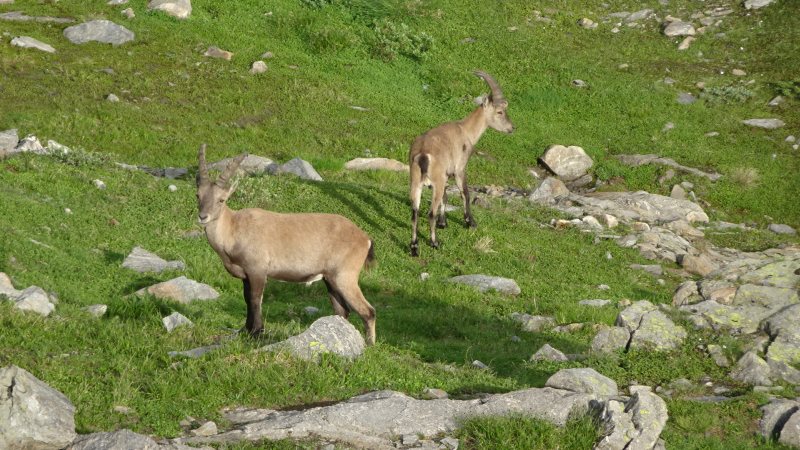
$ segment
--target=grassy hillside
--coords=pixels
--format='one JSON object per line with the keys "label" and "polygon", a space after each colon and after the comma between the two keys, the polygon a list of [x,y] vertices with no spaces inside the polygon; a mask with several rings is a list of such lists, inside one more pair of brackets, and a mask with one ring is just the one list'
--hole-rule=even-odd
{"label": "grassy hillside", "polygon": [[[486,86],[470,72],[478,67],[492,73],[503,87],[517,131],[510,136],[487,131],[469,168],[470,183],[529,188],[537,183],[528,172],[549,144],[581,145],[594,159],[596,178],[622,180],[616,188],[668,193],[657,181],[664,168],[626,168],[611,157],[616,154],[654,153],[725,175],[718,183],[687,176],[713,220],[744,221],[761,228],[772,221],[800,227],[800,153],[783,139],[800,134],[796,58],[800,37],[800,9],[788,0],[750,14],[733,2],[653,1],[493,1],[489,2],[364,0],[194,1],[192,16],[183,22],[145,9],[145,1],[131,0],[137,17],[129,22],[104,2],[18,0],[0,10],[77,19],[109,18],[136,32],[136,41],[117,47],[98,44],[72,45],[61,36],[65,25],[1,21],[0,131],[11,128],[78,149],[70,159],[22,155],[0,162],[0,267],[20,289],[34,284],[59,294],[57,312],[47,319],[20,313],[0,301],[0,365],[17,364],[66,394],[77,407],[76,420],[81,433],[125,427],[165,437],[177,436],[184,417],[217,419],[220,407],[242,405],[277,408],[341,399],[374,389],[396,389],[418,396],[426,386],[444,389],[456,397],[540,385],[559,368],[589,365],[620,383],[663,384],[680,377],[731,382],[695,345],[721,337],[693,331],[682,349],[667,356],[640,352],[568,363],[530,363],[526,359],[546,342],[567,353],[585,352],[595,332],[591,326],[570,334],[524,332],[508,317],[511,312],[552,315],[561,323],[611,324],[619,310],[615,305],[593,310],[576,304],[587,297],[668,302],[679,279],[666,276],[664,284],[627,266],[646,261],[636,252],[573,230],[553,230],[542,225],[558,214],[522,201],[498,200],[475,210],[478,230],[464,229],[456,211],[436,253],[424,245],[419,260],[406,255],[411,233],[405,174],[345,172],[343,162],[366,154],[405,160],[412,137],[441,122],[465,116]],[[112,162],[194,168],[198,144],[208,142],[210,161],[247,151],[283,162],[297,155],[313,163],[327,181],[313,184],[287,176],[245,178],[229,204],[233,207],[259,207],[286,212],[314,211],[339,213],[352,219],[376,241],[379,266],[362,276],[362,289],[377,311],[378,344],[352,365],[327,357],[318,366],[250,350],[304,330],[314,319],[302,311],[310,304],[330,313],[324,286],[268,283],[265,298],[265,340],[225,339],[245,322],[240,283],[228,275],[198,230],[193,180],[170,181],[116,168]],[[767,398],[742,389],[742,399],[715,405],[670,400],[670,422],[662,436],[671,448],[750,448],[767,444],[755,435],[759,406]],[[223,294],[218,301],[184,305],[128,297],[135,290],[178,274],[142,276],[119,266],[135,245],[187,264],[185,276],[212,285]],[[461,436],[466,446],[579,447],[594,439],[592,426],[578,422],[566,432],[521,419],[470,423]],[[650,8],[684,18],[719,4],[736,10],[681,53],[652,20],[611,34],[612,22],[587,31],[575,24],[583,16],[599,22],[609,13]],[[516,279],[523,291],[519,297],[485,294],[443,282],[452,275],[482,272]],[[724,245],[763,248],[787,241],[759,231],[730,237]],[[200,360],[172,360],[167,353],[217,342],[224,347]],[[17,35],[31,36],[57,47],[53,55],[7,45]],[[776,131],[754,130],[739,122],[752,117],[779,117],[788,125]],[[160,319],[177,310],[196,323],[167,335]],[[676,103],[678,92],[699,93],[696,82],[706,82],[706,97],[688,106]],[[231,62],[202,56],[211,44],[235,53]],[[107,316],[95,320],[81,309],[96,302],[110,305]],[[250,63],[271,51],[266,74],[249,74]],[[735,174],[748,167],[758,171],[756,183],[737,182]],[[790,94],[778,109],[765,105],[781,88]],[[753,94],[741,103],[733,99],[726,86]],[[491,366],[490,372],[470,368],[475,358]],[[573,79],[586,80],[588,89],[571,87]],[[132,408],[130,415],[113,412],[118,405]],[[109,188],[96,190],[93,179],[102,179]],[[747,71],[747,77],[731,76],[734,67]],[[119,104],[104,100],[110,92],[120,97]],[[553,21],[542,23],[534,8]]]}

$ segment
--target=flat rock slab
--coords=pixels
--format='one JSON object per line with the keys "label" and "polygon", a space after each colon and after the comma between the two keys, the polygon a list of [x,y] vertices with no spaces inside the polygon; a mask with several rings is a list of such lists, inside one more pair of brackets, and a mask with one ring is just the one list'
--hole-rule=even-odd
{"label": "flat rock slab", "polygon": [[55,450],[62,449],[69,445],[76,436],[74,418],[75,408],[66,396],[52,388],[23,369],[16,366],[8,366],[0,369],[0,449],[22,449]]}
{"label": "flat rock slab", "polygon": [[110,432],[102,432],[89,434],[78,437],[72,445],[66,450],[116,450],[127,449],[150,450],[158,450],[160,447],[153,439],[147,436],[136,433],[126,429]]}
{"label": "flat rock slab", "polygon": [[345,163],[344,168],[348,170],[383,170],[403,172],[409,172],[409,166],[393,159],[383,158],[356,158]]}
{"label": "flat rock slab", "polygon": [[145,273],[150,272],[159,273],[168,270],[185,270],[185,264],[180,261],[167,261],[156,255],[142,248],[137,246],[131,252],[122,263],[122,267],[130,269],[140,273]]}
{"label": "flat rock slab", "polygon": [[191,280],[183,276],[142,289],[134,293],[138,296],[151,295],[161,299],[173,300],[185,304],[195,300],[212,300],[219,297],[219,293],[208,285]]}
{"label": "flat rock slab", "polygon": [[69,18],[60,18],[44,16],[29,16],[17,11],[0,14],[0,20],[13,21],[28,22],[30,21],[44,23],[71,23],[76,20]]}
{"label": "flat rock slab", "polygon": [[511,313],[511,319],[520,323],[525,331],[537,333],[550,329],[558,323],[555,318],[547,316],[538,316],[522,313]]}
{"label": "flat rock slab", "polygon": [[691,23],[679,21],[673,21],[666,25],[663,31],[665,35],[669,37],[684,36],[694,36],[697,32]]}
{"label": "flat rock slab", "polygon": [[594,338],[591,345],[592,351],[600,353],[611,353],[620,350],[625,350],[630,342],[631,333],[627,328],[621,327],[605,327],[600,329]]}
{"label": "flat rock slab", "polygon": [[262,420],[248,423],[235,430],[209,437],[180,438],[174,441],[182,443],[206,443],[290,439],[318,438],[341,442],[353,447],[386,449],[394,447],[394,441],[402,436],[413,435],[429,438],[453,432],[463,421],[474,417],[525,416],[544,420],[559,426],[565,425],[571,414],[586,414],[590,403],[596,396],[549,388],[534,388],[497,395],[475,400],[453,400],[449,399],[417,400],[399,392],[381,391],[365,394],[337,404],[295,411],[281,411],[272,413]]}
{"label": "flat rock slab", "polygon": [[171,16],[180,19],[185,19],[189,17],[192,11],[191,0],[150,0],[147,5],[148,10],[157,10],[162,11]]}
{"label": "flat rock slab", "polygon": [[751,119],[743,120],[742,123],[749,126],[757,128],[768,129],[776,129],[785,126],[785,122],[779,119],[773,118],[766,119]]}
{"label": "flat rock slab", "polygon": [[588,169],[592,167],[593,161],[585,152],[581,147],[575,146],[552,145],[545,151],[540,160],[548,169],[560,178],[566,181],[574,180],[581,177],[586,174]]}
{"label": "flat rock slab", "polygon": [[107,20],[95,20],[85,23],[69,27],[64,30],[64,36],[71,42],[75,44],[83,44],[89,42],[93,42],[108,43],[114,45],[120,45],[130,41],[134,40],[135,36],[133,32],[122,26]]}
{"label": "flat rock slab", "polygon": [[168,354],[171,357],[176,357],[181,356],[191,358],[199,358],[210,352],[215,350],[221,347],[221,345],[211,345],[207,346],[204,346],[184,351],[169,351]]}
{"label": "flat rock slab", "polygon": [[476,275],[463,275],[450,278],[449,281],[453,283],[464,284],[475,287],[482,292],[495,291],[509,295],[517,295],[522,292],[516,282],[512,279],[486,275],[474,274]]}
{"label": "flat rock slab", "polygon": [[610,214],[624,221],[632,222],[637,221],[652,224],[667,223],[679,220],[684,220],[688,222],[708,222],[709,218],[700,206],[687,200],[676,199],[643,191],[635,192],[603,192],[593,193],[585,196],[572,193],[567,198],[580,205],[588,213],[593,215],[602,214]]}
{"label": "flat rock slab", "polygon": [[55,48],[49,45],[34,38],[26,36],[19,36],[21,37],[16,37],[11,40],[11,45],[14,46],[24,48],[31,48],[35,49],[49,53],[55,53]]}
{"label": "flat rock slab", "polygon": [[322,354],[331,353],[352,360],[356,359],[364,352],[365,342],[359,331],[347,320],[339,316],[327,316],[316,320],[305,332],[278,343],[262,347],[260,351],[286,351],[301,359],[314,361],[319,359]]}
{"label": "flat rock slab", "polygon": [[670,158],[661,157],[654,154],[645,154],[641,155],[637,154],[632,154],[628,155],[615,155],[615,158],[624,164],[636,167],[641,165],[652,164],[664,165],[700,177],[704,177],[714,182],[723,176],[721,174],[714,172],[709,173],[698,169],[682,165]]}

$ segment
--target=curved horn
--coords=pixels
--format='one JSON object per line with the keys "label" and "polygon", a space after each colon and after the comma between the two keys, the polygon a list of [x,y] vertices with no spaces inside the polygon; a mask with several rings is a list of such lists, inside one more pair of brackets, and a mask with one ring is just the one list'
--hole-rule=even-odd
{"label": "curved horn", "polygon": [[216,184],[220,186],[228,186],[229,180],[233,174],[235,174],[239,167],[242,162],[248,155],[247,153],[242,153],[228,163],[224,171],[217,180]]}
{"label": "curved horn", "polygon": [[505,99],[498,83],[492,76],[485,72],[481,71],[475,71],[474,74],[479,77],[483,79],[489,86],[491,90],[491,98],[494,103],[500,103],[506,100]]}
{"label": "curved horn", "polygon": [[200,147],[198,154],[198,163],[197,184],[208,181],[208,172],[205,155],[206,147],[207,147],[204,142]]}

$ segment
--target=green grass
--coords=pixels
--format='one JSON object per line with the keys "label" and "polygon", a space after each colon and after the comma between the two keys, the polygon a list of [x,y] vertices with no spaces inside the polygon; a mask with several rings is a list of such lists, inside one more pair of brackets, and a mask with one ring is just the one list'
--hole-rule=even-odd
{"label": "green grass", "polygon": [[[552,315],[561,323],[612,324],[619,308],[583,308],[576,303],[587,298],[629,299],[668,304],[678,280],[667,276],[662,286],[652,276],[627,269],[630,263],[646,263],[636,252],[576,231],[543,228],[557,213],[524,202],[498,200],[474,212],[480,228],[466,230],[458,212],[451,213],[450,227],[439,233],[443,248],[436,253],[423,244],[419,260],[406,255],[410,234],[406,174],[343,172],[344,162],[365,153],[404,161],[412,138],[438,123],[463,117],[486,86],[470,72],[478,67],[495,75],[504,90],[517,131],[511,135],[486,132],[468,169],[471,185],[535,186],[528,171],[549,144],[581,145],[595,160],[594,175],[601,179],[622,179],[615,187],[667,194],[672,185],[658,186],[663,167],[623,167],[613,154],[656,153],[725,176],[716,183],[679,173],[674,182],[690,180],[712,219],[749,223],[757,230],[733,234],[707,233],[713,244],[755,250],[798,241],[764,231],[772,221],[800,227],[798,156],[783,139],[800,125],[796,97],[774,111],[764,105],[780,89],[790,89],[797,76],[792,56],[800,36],[800,17],[788,1],[747,16],[739,5],[723,22],[724,37],[702,36],[684,53],[653,24],[612,34],[605,23],[595,32],[578,28],[576,19],[647,7],[686,18],[700,7],[687,0],[672,0],[667,8],[654,1],[544,1],[534,6],[556,22],[549,26],[533,20],[533,5],[520,0],[482,3],[442,0],[418,2],[334,0],[317,9],[300,0],[221,2],[196,0],[192,16],[184,22],[144,10],[145,0],[130,1],[138,17],[128,22],[107,4],[63,0],[58,2],[17,2],[0,10],[88,19],[109,18],[134,30],[137,40],[119,47],[68,44],[59,25],[0,22],[0,33],[32,36],[58,48],[52,55],[0,44],[0,130],[14,128],[79,149],[62,157],[17,156],[0,163],[0,267],[20,289],[35,284],[60,296],[56,314],[46,319],[18,312],[0,301],[0,365],[17,364],[66,394],[77,405],[76,420],[80,433],[125,427],[160,436],[177,436],[183,417],[218,419],[221,407],[243,405],[276,408],[343,399],[374,389],[396,389],[417,396],[427,387],[443,388],[456,398],[541,385],[559,368],[589,365],[620,383],[664,384],[678,377],[730,381],[695,345],[727,338],[691,331],[685,346],[668,356],[641,352],[560,364],[527,362],[544,342],[568,353],[585,353],[595,332],[590,325],[573,334],[527,333],[507,317],[513,312]],[[313,184],[286,176],[245,178],[229,203],[233,208],[260,207],[283,212],[319,211],[342,214],[361,226],[376,242],[379,266],[362,275],[362,289],[377,311],[378,344],[353,364],[326,357],[318,366],[251,350],[302,331],[314,320],[302,311],[309,304],[331,313],[324,286],[268,283],[264,301],[267,336],[261,341],[227,337],[245,321],[240,282],[229,276],[203,237],[186,237],[197,230],[193,180],[165,180],[116,168],[111,161],[162,167],[195,167],[199,143],[208,141],[210,162],[245,151],[282,161],[298,156],[311,161],[327,181]],[[699,406],[672,400],[665,438],[671,448],[745,448],[763,445],[751,428],[760,401],[749,398],[731,406]],[[595,437],[590,423],[580,420],[561,430],[523,418],[470,421],[460,435],[466,447],[583,448]],[[188,277],[212,285],[222,294],[220,300],[187,305],[130,297],[132,291],[178,274],[140,275],[119,267],[124,258],[137,244],[167,259],[184,260]],[[481,272],[514,278],[523,290],[519,297],[480,293],[445,282],[450,276]],[[387,57],[385,45],[376,51],[376,24],[389,21],[407,36],[430,35],[434,45]],[[712,87],[743,86],[754,95],[740,102],[675,103],[677,92],[692,91],[699,80]],[[779,116],[788,126],[775,131],[752,130],[738,123],[744,118]],[[222,348],[198,360],[170,359],[166,353],[221,342]],[[196,326],[166,334],[159,320],[173,310],[188,316]],[[249,65],[268,49],[275,54],[265,75],[249,75]],[[750,186],[734,182],[729,176],[741,167],[757,169],[759,180]],[[201,55],[211,44],[236,53],[232,61],[211,60]],[[106,316],[95,320],[81,309],[96,302],[110,305]],[[491,366],[490,372],[470,368],[476,358]],[[475,252],[475,244],[491,242],[492,253]],[[569,86],[576,77],[588,81],[588,90]],[[749,72],[742,80],[728,74],[737,66]],[[116,405],[131,407],[130,416],[112,412]],[[122,98],[118,104],[103,100],[109,92]],[[95,189],[93,179],[103,179],[108,189]],[[660,131],[666,122],[676,123],[673,131]],[[672,87],[661,82],[667,75],[677,81]],[[701,414],[709,427],[694,425]]]}

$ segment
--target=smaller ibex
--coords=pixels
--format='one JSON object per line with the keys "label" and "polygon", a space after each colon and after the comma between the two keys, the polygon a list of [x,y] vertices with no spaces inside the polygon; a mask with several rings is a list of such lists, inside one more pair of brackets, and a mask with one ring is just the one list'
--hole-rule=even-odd
{"label": "smaller ibex", "polygon": [[359,275],[363,267],[374,260],[373,243],[367,234],[346,218],[339,215],[307,213],[301,214],[284,214],[252,208],[233,211],[225,203],[237,187],[229,181],[247,154],[242,154],[229,163],[216,182],[210,182],[205,155],[206,145],[202,144],[198,153],[197,195],[199,210],[198,221],[204,228],[209,243],[222,260],[224,266],[231,275],[242,280],[244,297],[247,307],[246,331],[255,336],[263,332],[261,309],[262,298],[267,278],[273,278],[281,281],[310,283],[321,280],[325,282],[334,311],[339,315],[347,318],[351,309],[360,315],[364,323],[368,344],[375,344],[375,311],[363,295],[359,285]]}
{"label": "smaller ibex", "polygon": [[415,139],[411,147],[409,156],[410,174],[410,195],[412,206],[412,240],[410,246],[412,256],[418,256],[419,249],[417,231],[420,200],[423,186],[433,186],[431,209],[429,213],[430,243],[433,248],[439,248],[439,243],[436,238],[436,227],[445,228],[447,224],[445,211],[446,195],[445,191],[448,179],[454,176],[464,204],[464,219],[467,226],[473,228],[477,225],[471,213],[469,194],[466,177],[466,167],[475,145],[488,127],[506,133],[513,133],[514,127],[506,112],[508,105],[497,82],[487,73],[477,70],[474,74],[485,80],[492,92],[470,115],[459,121],[449,122],[432,129]]}

